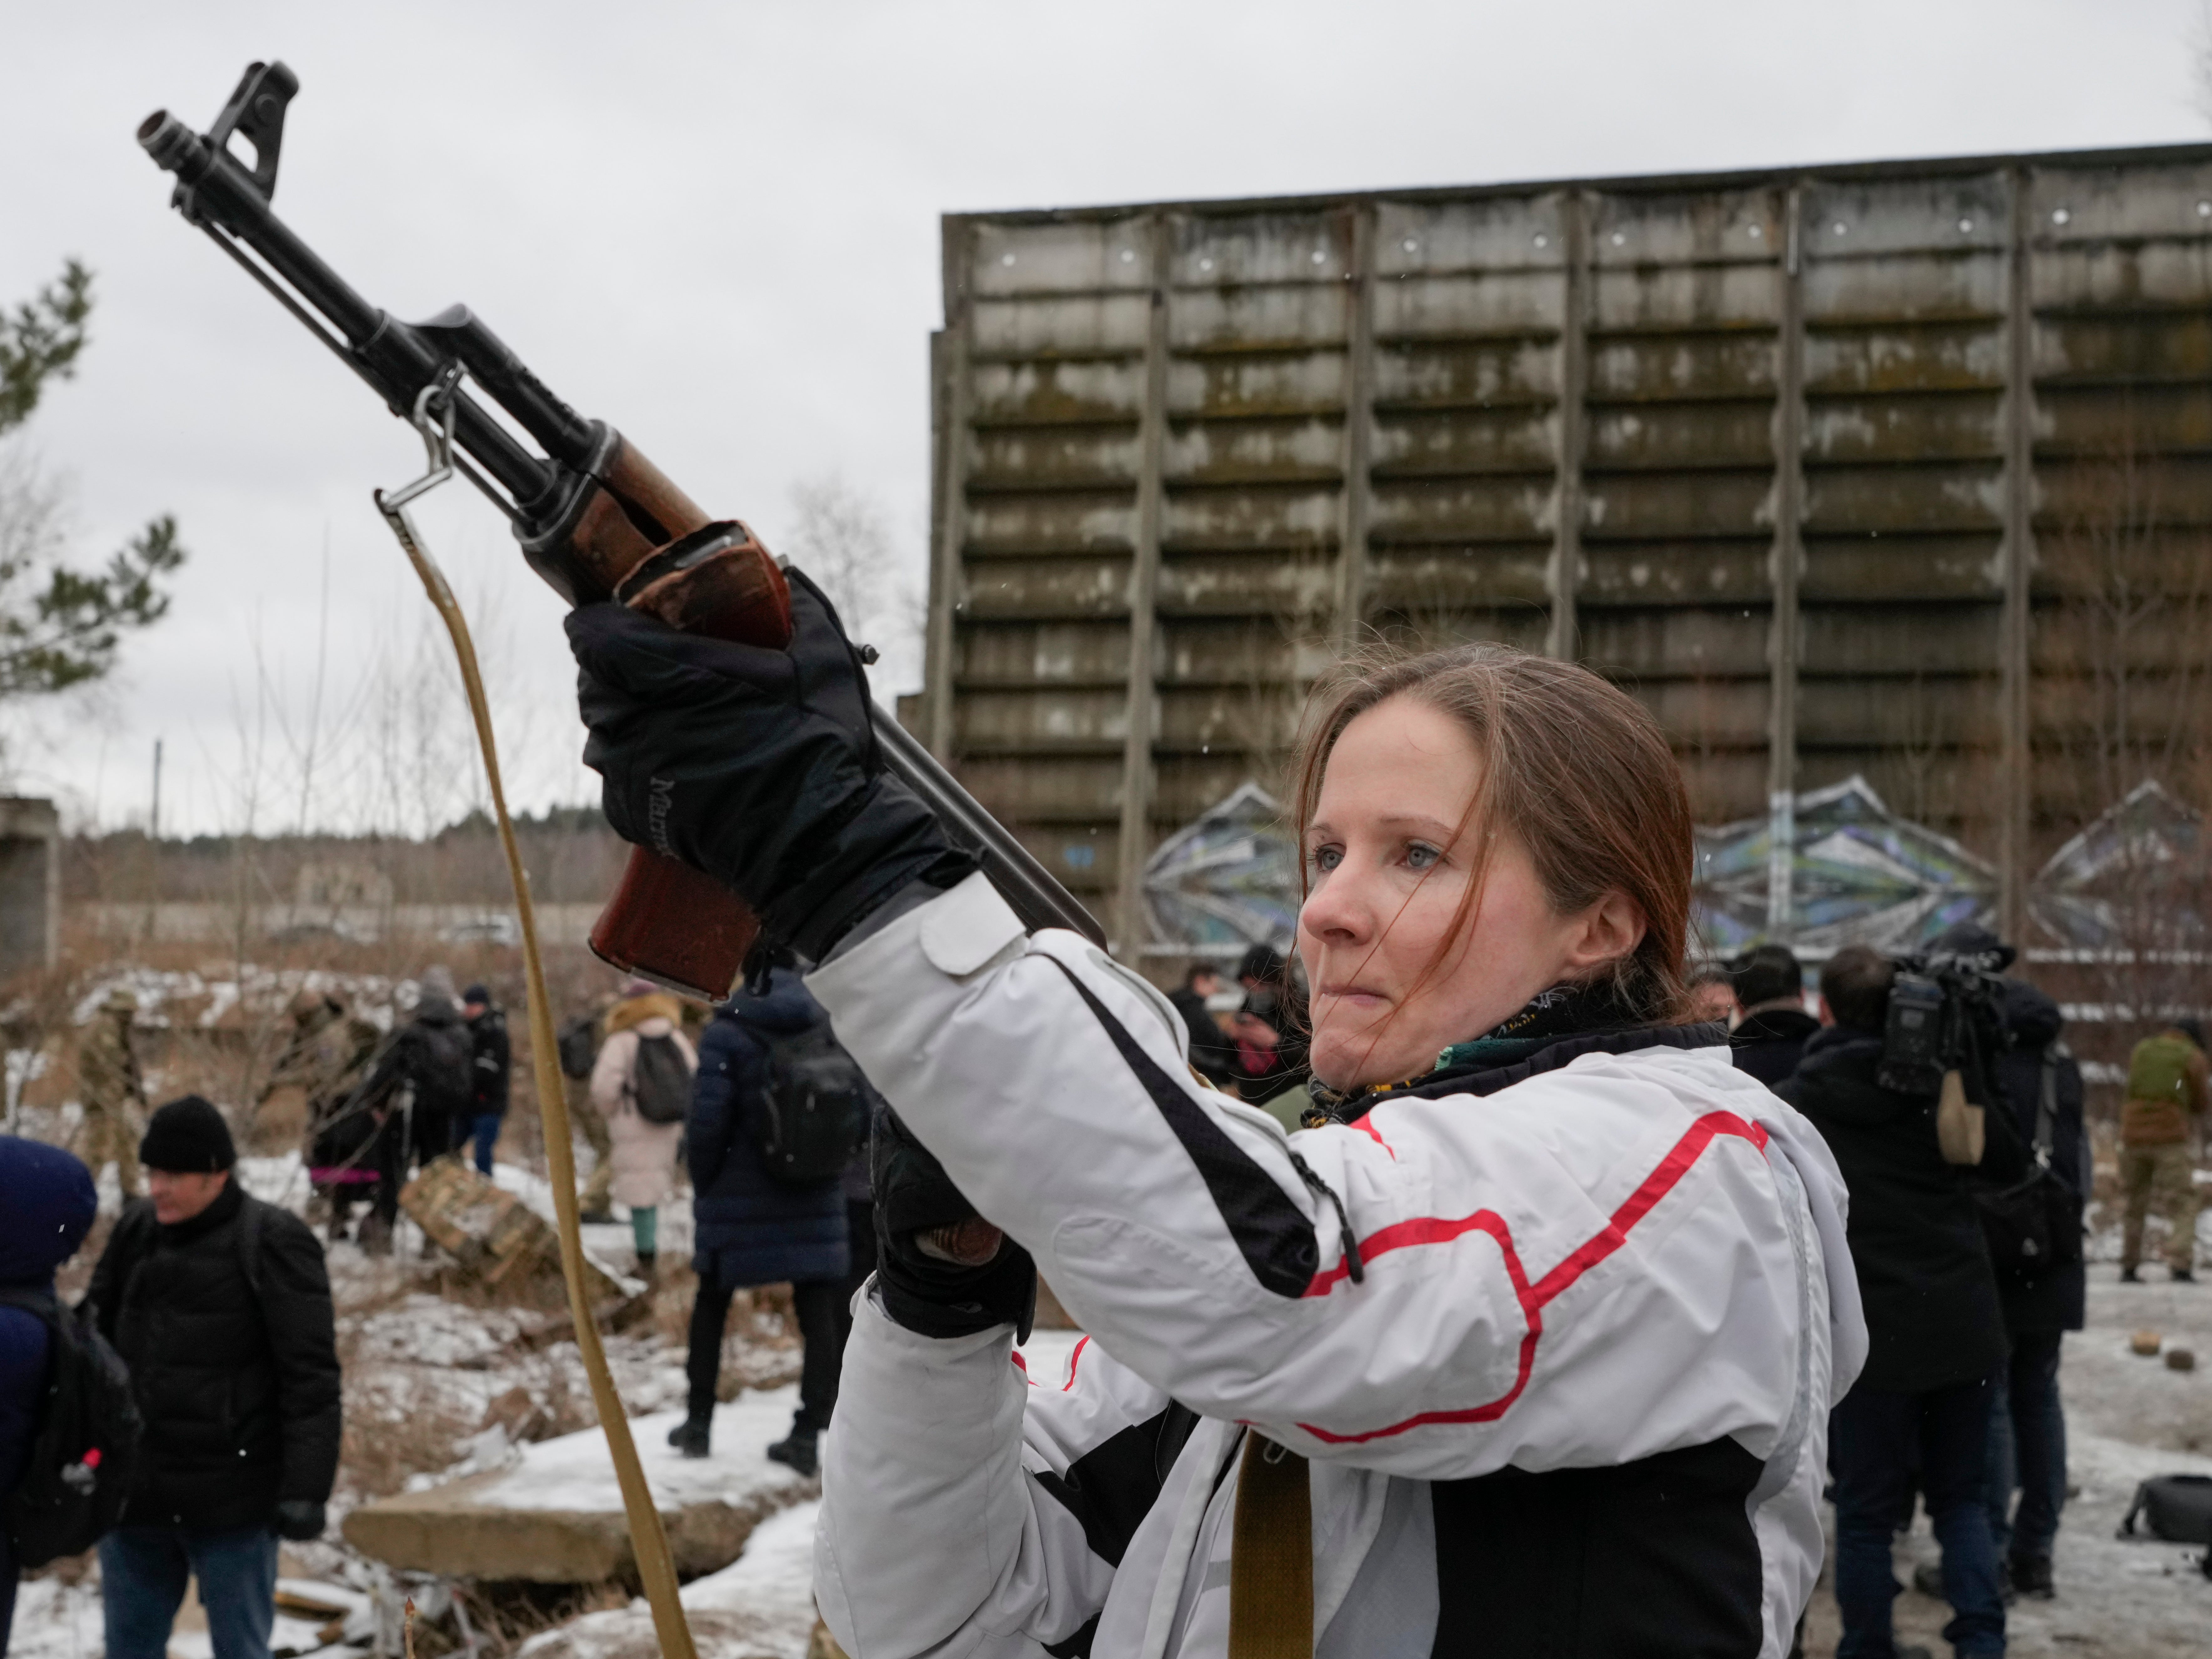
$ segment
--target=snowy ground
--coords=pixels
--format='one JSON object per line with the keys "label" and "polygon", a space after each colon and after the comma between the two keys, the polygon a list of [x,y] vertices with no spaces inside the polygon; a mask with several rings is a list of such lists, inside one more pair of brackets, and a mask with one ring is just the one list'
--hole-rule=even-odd
{"label": "snowy ground", "polygon": [[[808,1500],[770,1517],[756,1528],[738,1560],[722,1571],[696,1579],[682,1589],[681,1599],[699,1651],[713,1659],[804,1659],[816,1620],[811,1589],[813,1535],[819,1500]],[[647,1602],[640,1597],[626,1607],[591,1613],[530,1640],[520,1651],[531,1659],[654,1659],[659,1651]]]}
{"label": "snowy ground", "polygon": [[[504,1468],[516,1504],[557,1508],[608,1474],[577,1352],[560,1311],[489,1304],[440,1292],[439,1254],[404,1223],[394,1256],[374,1261],[343,1242],[329,1250],[346,1373],[347,1454],[325,1541],[285,1549],[283,1570],[298,1591],[345,1606],[349,1617],[280,1617],[274,1644],[277,1658],[367,1659],[380,1621],[390,1642],[398,1597],[412,1593],[432,1619],[451,1602],[447,1586],[422,1575],[389,1573],[337,1541],[343,1515],[371,1498]],[[2212,1473],[2212,1285],[2172,1285],[2152,1266],[2142,1285],[2119,1285],[2108,1231],[2092,1271],[2089,1328],[2068,1339],[2063,1372],[2074,1492],[2057,1542],[2056,1600],[2016,1604],[2010,1615],[2012,1652],[2118,1659],[2212,1653],[2212,1584],[2198,1573],[2199,1548],[2113,1536],[2139,1481],[2158,1473]],[[737,1562],[686,1586],[683,1597],[704,1659],[803,1659],[814,1622],[811,1590],[813,1487],[786,1479],[776,1488],[794,1504],[760,1522]],[[733,1455],[751,1474],[775,1474],[758,1451],[787,1425],[798,1353],[787,1322],[766,1308],[742,1321],[725,1347],[724,1407],[717,1416],[716,1463]],[[680,1271],[642,1317],[605,1341],[618,1390],[660,1478],[688,1478],[662,1443],[684,1396],[684,1325],[690,1297]],[[554,1616],[562,1623],[507,1644],[471,1628],[464,1659],[500,1659],[518,1649],[536,1659],[646,1659],[658,1650],[644,1602],[609,1606],[604,1589]],[[22,1585],[9,1651],[17,1659],[103,1659],[96,1565],[81,1563]],[[240,1178],[257,1195],[297,1208],[307,1195],[296,1157],[243,1159]],[[1064,1382],[1079,1339],[1073,1332],[1037,1331],[1023,1354],[1031,1380],[1048,1388]],[[1896,1604],[1899,1639],[1942,1652],[1943,1605],[1908,1589]],[[617,1275],[635,1269],[629,1226],[587,1228],[590,1251]],[[1835,1607],[1824,1584],[1808,1615],[1807,1653],[1823,1659],[1835,1648]],[[689,1204],[675,1204],[661,1218],[664,1264],[689,1255]],[[172,1659],[209,1659],[204,1626],[189,1603],[171,1645]],[[1923,1520],[1897,1547],[1899,1579],[1936,1553]],[[502,1164],[500,1182],[550,1217],[544,1180]],[[2129,1336],[2145,1328],[2160,1334],[2160,1358],[2130,1352]],[[2178,1346],[2194,1351],[2195,1370],[2169,1370],[2162,1354]],[[2212,1260],[2212,1212],[2201,1231]]]}
{"label": "snowy ground", "polygon": [[[2156,1659],[2212,1654],[2212,1583],[2200,1574],[2201,1547],[2114,1536],[2140,1481],[2153,1475],[2181,1473],[2212,1474],[2212,1285],[2118,1284],[2116,1266],[2102,1261],[2092,1266],[2087,1328],[2067,1337],[2060,1376],[2068,1422],[2069,1497],[2053,1556],[2057,1595],[2050,1601],[2021,1600],[2008,1610],[2008,1651],[2016,1656],[2069,1655],[2085,1659]],[[1894,1603],[1898,1639],[1945,1652],[1939,1632],[1950,1615],[1947,1605],[1908,1589]],[[1826,1576],[1808,1619],[1807,1654],[1820,1659],[1833,1652],[1838,1622]],[[1900,1581],[1909,1583],[1913,1565],[1941,1558],[1923,1516],[1894,1550]],[[2162,1334],[2162,1354],[2145,1358],[2129,1351],[2130,1334],[2146,1328]],[[2191,1349],[2197,1368],[2178,1372],[2163,1364],[2163,1348]],[[2164,1280],[2163,1268],[2147,1267],[2146,1280]]]}

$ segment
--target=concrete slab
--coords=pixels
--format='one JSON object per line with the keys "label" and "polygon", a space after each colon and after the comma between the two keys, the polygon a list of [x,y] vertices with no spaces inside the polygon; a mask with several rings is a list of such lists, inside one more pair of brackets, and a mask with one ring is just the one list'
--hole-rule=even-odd
{"label": "concrete slab", "polygon": [[[807,1659],[817,1617],[811,1590],[813,1534],[819,1504],[809,1500],[761,1523],[734,1565],[684,1586],[680,1595],[696,1645],[707,1659]],[[521,1659],[657,1659],[660,1652],[647,1603],[640,1597],[629,1607],[593,1613],[532,1638],[520,1650]]]}
{"label": "concrete slab", "polygon": [[[393,1567],[453,1577],[584,1583],[635,1577],[635,1559],[617,1480],[603,1434],[595,1428],[520,1448],[510,1466],[367,1504],[346,1516],[343,1534],[356,1549]],[[673,1410],[633,1419],[630,1425],[682,1577],[715,1572],[737,1559],[757,1522],[818,1491],[817,1484],[764,1458],[764,1447],[787,1434],[798,1401],[795,1386],[746,1394],[716,1411],[712,1457],[686,1461],[665,1440],[684,1414]]]}

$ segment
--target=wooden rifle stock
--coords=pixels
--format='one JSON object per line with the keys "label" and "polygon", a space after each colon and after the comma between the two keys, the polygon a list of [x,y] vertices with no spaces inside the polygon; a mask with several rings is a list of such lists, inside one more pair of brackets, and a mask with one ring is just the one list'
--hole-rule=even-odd
{"label": "wooden rifle stock", "polygon": [[[714,521],[633,446],[616,435],[573,516],[573,527],[531,550],[532,561],[562,563],[573,592],[607,593],[684,631],[773,649],[788,646],[792,629],[787,583],[774,560],[750,532],[737,521]],[[743,901],[709,877],[646,848],[633,848],[623,876],[588,936],[592,951],[609,964],[710,1002],[727,997],[759,931],[758,921]]]}

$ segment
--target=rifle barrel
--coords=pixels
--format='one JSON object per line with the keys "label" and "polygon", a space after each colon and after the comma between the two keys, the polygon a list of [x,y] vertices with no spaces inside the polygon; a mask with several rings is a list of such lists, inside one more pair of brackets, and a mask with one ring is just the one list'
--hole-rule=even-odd
{"label": "rifle barrel", "polygon": [[[344,340],[346,359],[403,419],[411,417],[416,397],[435,380],[447,359],[416,330],[367,302],[283,223],[236,162],[167,111],[157,111],[140,125],[137,139],[158,166],[178,175],[179,210],[220,238],[224,234],[248,247]],[[532,454],[464,392],[456,394],[455,440],[512,498],[515,510],[526,515],[559,486],[556,469]]]}

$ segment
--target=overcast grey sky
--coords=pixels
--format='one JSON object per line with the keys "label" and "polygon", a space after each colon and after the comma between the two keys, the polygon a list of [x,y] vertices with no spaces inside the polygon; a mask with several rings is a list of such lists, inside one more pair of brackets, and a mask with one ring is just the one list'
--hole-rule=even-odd
{"label": "overcast grey sky", "polygon": [[[0,303],[19,301],[76,254],[99,273],[94,344],[27,429],[40,456],[71,482],[78,556],[95,560],[155,512],[174,511],[192,555],[173,611],[98,696],[19,710],[8,720],[9,786],[60,797],[76,820],[112,825],[143,816],[153,739],[166,738],[165,830],[407,824],[469,798],[468,757],[398,694],[442,708],[451,672],[424,652],[423,605],[368,495],[419,471],[420,446],[299,327],[167,207],[167,184],[132,143],[137,120],[165,105],[204,131],[250,58],[280,57],[299,74],[275,205],[371,301],[410,319],[465,301],[583,411],[613,420],[712,511],[747,517],[775,547],[795,482],[836,470],[881,502],[919,583],[927,515],[927,335],[941,318],[937,216],[945,211],[2189,141],[2206,134],[2192,96],[2197,0],[1715,0],[1310,3],[817,0],[814,3],[187,4],[43,4],[0,3]],[[589,799],[555,597],[527,573],[492,510],[456,487],[422,517],[480,625],[521,803]],[[322,743],[312,787],[300,778],[320,660]]]}

